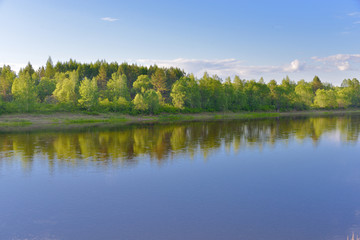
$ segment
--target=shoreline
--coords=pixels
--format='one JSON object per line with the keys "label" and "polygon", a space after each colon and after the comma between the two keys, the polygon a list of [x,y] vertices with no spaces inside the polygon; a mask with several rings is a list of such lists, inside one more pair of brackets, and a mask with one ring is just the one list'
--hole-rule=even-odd
{"label": "shoreline", "polygon": [[0,133],[8,133],[12,132],[17,133],[21,132],[44,131],[57,131],[76,130],[94,127],[101,127],[124,126],[132,124],[177,123],[181,122],[202,121],[242,120],[257,119],[264,119],[284,117],[310,117],[333,116],[353,114],[360,114],[360,109],[348,109],[346,110],[315,110],[303,111],[281,112],[240,112],[236,113],[232,112],[207,112],[191,114],[171,114],[149,115],[142,115],[134,116],[116,113],[102,113],[94,115],[90,115],[85,113],[71,113],[61,112],[50,114],[29,113],[11,114],[4,114],[0,115]]}

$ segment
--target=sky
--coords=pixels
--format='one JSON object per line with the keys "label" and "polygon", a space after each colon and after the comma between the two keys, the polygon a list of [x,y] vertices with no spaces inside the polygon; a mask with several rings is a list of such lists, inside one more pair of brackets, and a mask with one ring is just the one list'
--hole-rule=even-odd
{"label": "sky", "polygon": [[346,78],[360,78],[360,0],[304,0],[300,1],[280,0],[236,0],[208,1],[188,0],[179,1],[169,0],[135,1],[83,0],[44,1],[40,0],[0,0],[0,64],[10,65],[16,72],[30,61],[35,68],[44,65],[50,55],[54,63],[71,59],[81,62],[93,62],[100,60],[134,63],[147,66],[153,64],[178,67],[199,77],[206,71],[210,74],[216,74],[223,78],[238,75],[243,79],[258,79],[262,77],[267,81],[274,79],[280,81],[286,76],[295,81],[302,79],[309,81],[317,74],[323,82],[328,82],[338,85]]}

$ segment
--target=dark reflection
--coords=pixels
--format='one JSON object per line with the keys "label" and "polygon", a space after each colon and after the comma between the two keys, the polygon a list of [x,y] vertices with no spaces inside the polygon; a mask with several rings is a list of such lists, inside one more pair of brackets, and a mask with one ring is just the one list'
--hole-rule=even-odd
{"label": "dark reflection", "polygon": [[70,166],[75,166],[90,163],[105,166],[124,166],[135,165],[140,161],[142,156],[148,156],[151,161],[162,164],[178,154],[187,154],[191,158],[196,153],[201,153],[206,158],[213,151],[224,145],[225,149],[238,151],[246,147],[261,148],[265,145],[273,145],[280,141],[286,142],[294,140],[300,141],[309,140],[316,145],[326,133],[336,141],[347,143],[357,143],[360,130],[360,115],[348,115],[339,117],[293,118],[289,118],[243,121],[199,122],[176,124],[129,126],[105,130],[89,130],[81,132],[12,134],[0,135],[0,158],[3,159],[16,157],[21,159],[24,168],[30,169],[35,156],[42,156],[46,158],[51,166],[54,162],[65,163]]}

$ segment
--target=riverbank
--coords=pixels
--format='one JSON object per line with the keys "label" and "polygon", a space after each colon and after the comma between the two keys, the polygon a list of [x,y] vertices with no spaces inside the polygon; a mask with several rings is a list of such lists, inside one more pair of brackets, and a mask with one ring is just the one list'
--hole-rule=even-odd
{"label": "riverbank", "polygon": [[285,112],[243,112],[239,113],[227,112],[203,113],[189,114],[164,114],[151,116],[145,115],[134,116],[114,113],[89,114],[83,113],[65,113],[43,114],[6,114],[0,115],[0,132],[19,132],[49,130],[67,130],[91,127],[103,126],[122,125],[135,124],[176,122],[197,121],[204,121],[245,119],[258,119],[284,117],[317,116],[339,115],[350,114],[360,114],[360,109],[352,109],[350,110],[315,110],[307,111]]}

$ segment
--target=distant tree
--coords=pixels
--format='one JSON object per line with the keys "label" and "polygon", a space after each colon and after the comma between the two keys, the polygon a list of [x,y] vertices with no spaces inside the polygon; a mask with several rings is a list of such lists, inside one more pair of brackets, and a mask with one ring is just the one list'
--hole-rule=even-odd
{"label": "distant tree", "polygon": [[346,108],[352,104],[351,99],[351,95],[350,91],[352,91],[348,88],[337,88],[336,91],[336,99],[338,106],[338,107],[342,108]]}
{"label": "distant tree", "polygon": [[102,63],[99,69],[99,72],[96,78],[97,80],[98,89],[100,90],[104,90],[106,87],[108,79],[107,74],[107,64],[103,63],[103,65]]}
{"label": "distant tree", "polygon": [[269,87],[264,83],[258,82],[254,81],[256,80],[246,81],[244,88],[247,100],[246,110],[254,111],[257,110],[270,110],[271,108],[271,96]]}
{"label": "distant tree", "polygon": [[227,109],[234,110],[235,101],[236,97],[235,92],[235,88],[232,82],[230,77],[226,78],[224,85],[223,83],[225,98],[225,108]]}
{"label": "distant tree", "polygon": [[319,89],[316,91],[316,95],[314,99],[314,104],[316,107],[323,108],[334,108],[338,107],[338,104],[336,98],[336,94],[334,90],[331,90]]}
{"label": "distant tree", "polygon": [[199,82],[199,86],[201,97],[201,107],[209,111],[220,111],[225,109],[226,108],[226,104],[224,88],[219,77],[215,75],[216,76],[210,77],[206,72],[203,77],[204,78],[201,78]]}
{"label": "distant tree", "polygon": [[50,78],[42,77],[38,85],[36,86],[38,95],[41,102],[44,102],[45,98],[52,95],[56,88],[56,83],[55,79],[48,79]]}
{"label": "distant tree", "polygon": [[107,84],[108,98],[112,101],[118,100],[119,97],[122,97],[128,101],[130,101],[130,93],[127,84],[127,78],[125,74],[120,75],[118,72],[112,74],[112,78],[109,80]]}
{"label": "distant tree", "polygon": [[232,109],[237,110],[242,110],[246,108],[247,100],[246,95],[244,90],[245,82],[244,80],[241,80],[239,76],[235,76],[233,81],[233,85],[235,89],[235,99],[233,104]]}
{"label": "distant tree", "polygon": [[346,94],[349,99],[349,100],[351,103],[350,105],[355,107],[359,107],[360,105],[360,85],[359,81],[355,78],[351,79],[346,79],[342,82],[341,87],[347,90],[342,91],[345,93],[346,91]]}
{"label": "distant tree", "polygon": [[158,110],[160,105],[159,98],[158,94],[152,89],[151,89],[149,90],[148,90],[144,93],[137,93],[133,101],[133,102],[135,109],[145,112],[152,113],[156,113]]}
{"label": "distant tree", "polygon": [[172,88],[171,94],[169,95],[171,96],[173,105],[178,108],[183,109],[184,107],[191,108],[199,108],[200,106],[200,98],[201,98],[200,94],[199,87],[193,76],[189,76],[191,77],[183,77],[176,81]]}
{"label": "distant tree", "polygon": [[140,75],[137,79],[133,84],[133,88],[136,92],[140,93],[144,93],[148,90],[150,90],[153,86],[153,85],[150,79],[147,75]]}
{"label": "distant tree", "polygon": [[45,70],[44,66],[43,66],[39,67],[39,69],[37,70],[37,74],[39,77],[40,80],[41,78],[45,77]]}
{"label": "distant tree", "polygon": [[53,79],[55,75],[55,71],[51,57],[49,57],[46,63],[45,73],[44,76],[49,79]]}
{"label": "distant tree", "polygon": [[0,75],[0,92],[2,99],[6,100],[10,100],[11,90],[12,85],[16,76],[16,74],[12,71],[10,66],[5,66],[5,65],[1,68]]}
{"label": "distant tree", "polygon": [[89,110],[92,110],[96,108],[98,104],[98,87],[96,77],[91,80],[87,78],[84,78],[80,85],[79,91],[81,98],[78,100],[80,104],[84,107]]}
{"label": "distant tree", "polygon": [[313,79],[313,81],[311,83],[312,88],[314,93],[317,93],[315,92],[319,89],[323,89],[323,85],[321,81],[318,76],[315,76]]}
{"label": "distant tree", "polygon": [[159,92],[163,95],[168,89],[167,90],[166,75],[164,69],[161,69],[159,67],[151,77],[151,83],[153,84],[154,88],[155,91]]}
{"label": "distant tree", "polygon": [[308,83],[303,80],[300,80],[295,88],[295,92],[298,97],[299,101],[303,104],[305,108],[309,108],[312,104],[314,99],[315,93],[314,95],[313,89],[310,83]]}
{"label": "distant tree", "polygon": [[21,71],[20,69],[19,77],[15,79],[15,80],[12,86],[12,93],[19,108],[23,111],[24,111],[28,112],[32,110],[37,100],[37,94],[36,90],[35,81],[30,74],[32,72],[28,70],[30,69],[22,69]]}
{"label": "distant tree", "polygon": [[78,83],[79,79],[78,74],[76,71],[71,71],[73,72],[61,73],[56,75],[55,78],[57,81],[56,88],[53,94],[58,101],[64,103],[71,104],[75,104],[77,100],[76,87]]}
{"label": "distant tree", "polygon": [[154,86],[153,85],[150,79],[147,75],[140,75],[137,79],[133,84],[133,88],[135,89],[137,93],[133,101],[135,109],[142,111],[151,113],[155,113],[159,108],[160,104],[159,98],[159,94],[153,89],[150,89]]}

